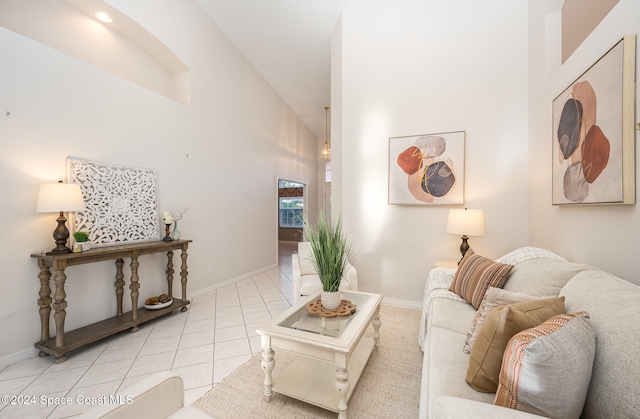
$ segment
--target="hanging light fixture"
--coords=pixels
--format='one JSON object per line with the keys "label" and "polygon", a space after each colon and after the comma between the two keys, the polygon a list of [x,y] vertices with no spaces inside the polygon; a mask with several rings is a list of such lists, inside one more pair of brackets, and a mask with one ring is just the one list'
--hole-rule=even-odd
{"label": "hanging light fixture", "polygon": [[324,107],[325,111],[325,125],[326,123],[325,129],[326,127],[325,134],[325,141],[324,146],[321,152],[322,158],[326,161],[332,160],[331,159],[331,148],[329,143],[328,128],[328,113],[329,107]]}

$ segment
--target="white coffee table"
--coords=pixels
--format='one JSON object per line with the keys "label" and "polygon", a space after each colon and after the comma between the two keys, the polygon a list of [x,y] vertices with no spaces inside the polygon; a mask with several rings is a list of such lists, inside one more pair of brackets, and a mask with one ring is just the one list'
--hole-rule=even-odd
{"label": "white coffee table", "polygon": [[[326,318],[308,315],[306,303],[319,297],[314,296],[289,309],[262,326],[257,332],[261,335],[262,355],[262,367],[265,373],[264,386],[264,397],[270,401],[274,391],[323,408],[337,412],[339,418],[346,418],[348,402],[374,347],[378,346],[380,325],[379,308],[383,295],[354,291],[342,292],[342,299],[351,301],[356,307],[356,312],[348,317]],[[295,360],[283,371],[276,376],[272,376],[276,360],[273,349],[286,351],[296,355]],[[374,338],[362,337],[370,323],[374,330]]]}

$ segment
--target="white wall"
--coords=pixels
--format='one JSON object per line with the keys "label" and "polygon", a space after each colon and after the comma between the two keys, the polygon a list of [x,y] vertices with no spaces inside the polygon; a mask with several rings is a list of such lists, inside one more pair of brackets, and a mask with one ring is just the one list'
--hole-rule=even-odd
{"label": "white wall", "polygon": [[[10,31],[0,27],[0,145],[0,189],[2,193],[0,284],[4,297],[0,309],[0,361],[28,349],[41,337],[38,310],[38,268],[29,254],[52,249],[56,214],[35,214],[38,185],[66,178],[65,157],[71,156],[124,165],[156,169],[159,175],[159,211],[190,208],[179,225],[184,238],[194,239],[189,252],[189,293],[275,266],[277,262],[277,177],[308,182],[310,211],[317,210],[317,139],[193,1],[143,0],[132,2],[121,0],[110,3],[150,31],[176,53],[191,70],[191,106],[181,104]],[[112,262],[67,269],[67,331],[115,314],[114,274]],[[163,257],[156,255],[140,258],[140,299],[163,292]],[[43,24],[57,24],[43,16]],[[130,309],[130,301],[125,296],[125,307]]]}
{"label": "white wall", "polygon": [[465,206],[485,210],[486,236],[471,238],[470,244],[478,253],[494,258],[528,243],[527,134],[527,1],[497,0],[490,5],[474,0],[403,0],[392,2],[381,0],[354,0],[344,8],[341,23],[341,50],[334,47],[334,61],[341,64],[341,90],[332,93],[332,109],[341,105],[341,127],[334,127],[334,147],[342,164],[342,174],[334,170],[333,190],[335,210],[343,212],[345,230],[351,232],[358,255],[356,262],[361,289],[382,293],[389,297],[421,301],[426,276],[436,260],[459,258],[460,238],[445,232],[448,206],[389,206],[387,200],[389,137],[466,130]]}
{"label": "white wall", "polygon": [[[560,64],[560,41],[559,20],[550,1],[529,1],[530,50],[529,55],[529,97],[530,115],[529,119],[530,211],[530,236],[532,245],[547,248],[571,260],[588,263],[611,272],[632,282],[640,284],[638,272],[640,262],[637,257],[635,233],[640,229],[640,210],[637,205],[613,206],[552,206],[551,199],[552,101],[558,95],[626,34],[636,34],[640,32],[640,3],[636,0],[621,0],[564,64]],[[636,184],[638,184],[639,155],[636,150]],[[636,66],[636,80],[640,80],[640,67]],[[640,97],[636,88],[636,104]],[[636,109],[635,121],[640,120]]]}

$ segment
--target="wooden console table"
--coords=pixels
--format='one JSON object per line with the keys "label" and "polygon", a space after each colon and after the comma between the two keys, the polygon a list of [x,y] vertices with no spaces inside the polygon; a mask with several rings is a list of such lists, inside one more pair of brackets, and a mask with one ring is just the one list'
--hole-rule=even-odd
{"label": "wooden console table", "polygon": [[[38,260],[40,287],[38,303],[41,322],[41,339],[34,346],[40,350],[40,356],[54,355],[56,364],[66,360],[64,354],[70,351],[127,329],[136,332],[141,324],[179,309],[186,312],[189,302],[186,297],[187,275],[187,249],[191,239],[166,242],[159,241],[99,247],[82,253],[47,254],[39,252],[30,256]],[[64,329],[67,303],[65,299],[66,295],[64,288],[66,279],[65,268],[72,266],[104,261],[115,260],[116,270],[115,290],[117,303],[116,316],[66,333]],[[167,252],[167,293],[174,301],[167,307],[156,310],[139,309],[138,304],[139,289],[138,260],[139,256],[160,252]],[[173,298],[173,250],[181,250],[181,268],[180,273],[182,289],[181,299]],[[124,258],[130,258],[131,277],[129,285],[133,310],[124,314],[122,304],[125,284],[123,270]],[[54,308],[55,336],[51,339],[49,328],[51,308]],[[50,284],[53,268],[53,283],[55,287],[52,300]]]}

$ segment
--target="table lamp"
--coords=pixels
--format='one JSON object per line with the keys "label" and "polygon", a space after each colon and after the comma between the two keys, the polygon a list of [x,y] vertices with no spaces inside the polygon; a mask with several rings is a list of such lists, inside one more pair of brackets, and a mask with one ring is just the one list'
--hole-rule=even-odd
{"label": "table lamp", "polygon": [[64,212],[85,210],[85,206],[80,185],[64,183],[60,181],[55,184],[46,184],[40,185],[36,211],[40,213],[59,212],[59,217],[56,219],[58,224],[53,233],[53,237],[57,246],[46,254],[70,253],[71,251],[66,244],[69,237],[69,231],[65,224],[67,220],[64,215]]}
{"label": "table lamp", "polygon": [[463,258],[466,252],[469,248],[468,242],[469,236],[483,236],[485,233],[485,229],[484,214],[483,210],[465,209],[450,209],[448,219],[446,231],[453,234],[462,234],[462,242],[460,249]]}

